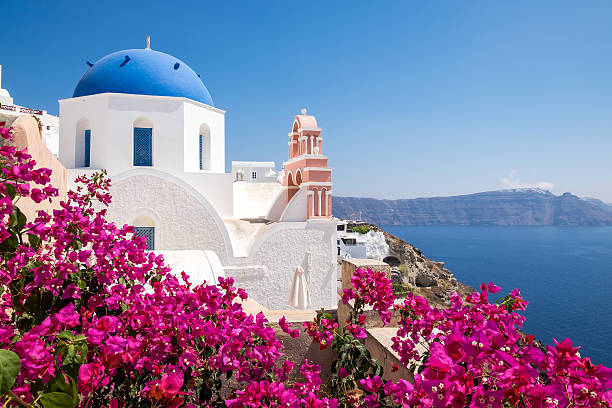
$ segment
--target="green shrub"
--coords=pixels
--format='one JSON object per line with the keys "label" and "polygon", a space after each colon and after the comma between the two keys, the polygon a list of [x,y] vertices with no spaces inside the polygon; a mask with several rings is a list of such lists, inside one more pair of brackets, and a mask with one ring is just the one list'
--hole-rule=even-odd
{"label": "green shrub", "polygon": [[410,273],[411,271],[410,267],[407,265],[403,264],[398,267],[398,268],[402,275],[406,275]]}
{"label": "green shrub", "polygon": [[364,234],[368,233],[371,229],[371,227],[367,225],[362,225],[358,226],[354,226],[350,228],[355,232],[362,234]]}
{"label": "green shrub", "polygon": [[404,297],[411,293],[412,293],[412,289],[410,285],[402,283],[393,283],[392,286],[394,295],[399,298]]}

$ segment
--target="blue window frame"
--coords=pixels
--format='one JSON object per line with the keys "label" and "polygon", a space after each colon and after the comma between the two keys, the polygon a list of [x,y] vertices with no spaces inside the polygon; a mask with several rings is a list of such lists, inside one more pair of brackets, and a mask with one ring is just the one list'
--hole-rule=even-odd
{"label": "blue window frame", "polygon": [[202,170],[204,169],[203,164],[203,135],[200,134],[199,137],[199,166],[200,170]]}
{"label": "blue window frame", "polygon": [[152,166],[152,128],[142,128],[134,127],[134,166]]}
{"label": "blue window frame", "polygon": [[91,139],[91,131],[92,130],[88,129],[84,131],[84,167],[90,167],[90,161]]}
{"label": "blue window frame", "polygon": [[134,234],[135,236],[144,237],[146,238],[147,250],[154,250],[155,236],[155,228],[153,227],[134,227]]}

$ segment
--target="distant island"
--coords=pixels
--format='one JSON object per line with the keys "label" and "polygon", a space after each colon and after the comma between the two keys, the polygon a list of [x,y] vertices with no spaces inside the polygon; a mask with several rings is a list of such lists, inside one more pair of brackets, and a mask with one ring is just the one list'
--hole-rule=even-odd
{"label": "distant island", "polygon": [[391,200],[351,197],[334,197],[333,215],[341,219],[359,219],[379,225],[486,225],[509,226],[612,226],[612,205],[593,198],[581,198],[570,193],[565,193],[558,196],[548,191],[537,189],[511,189],[456,196]]}

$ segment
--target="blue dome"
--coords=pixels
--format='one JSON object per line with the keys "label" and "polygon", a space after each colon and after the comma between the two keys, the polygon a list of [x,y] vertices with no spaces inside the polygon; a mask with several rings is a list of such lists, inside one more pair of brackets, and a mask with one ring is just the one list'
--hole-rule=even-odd
{"label": "blue dome", "polygon": [[171,55],[149,49],[129,49],[110,54],[97,61],[82,77],[74,90],[73,97],[77,97],[103,93],[118,93],[182,97],[188,98],[214,107],[214,105],[210,94],[196,73],[186,64]]}

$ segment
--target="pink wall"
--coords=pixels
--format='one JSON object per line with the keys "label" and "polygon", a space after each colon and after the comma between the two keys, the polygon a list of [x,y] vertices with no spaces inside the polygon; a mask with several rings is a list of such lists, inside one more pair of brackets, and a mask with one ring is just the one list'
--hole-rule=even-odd
{"label": "pink wall", "polygon": [[36,167],[48,168],[52,170],[50,178],[53,186],[58,189],[59,196],[51,203],[47,201],[36,203],[28,198],[22,198],[19,202],[19,207],[29,220],[33,220],[36,216],[38,210],[44,210],[48,212],[59,207],[59,202],[67,199],[67,189],[66,170],[56,157],[52,154],[46,146],[42,138],[38,124],[34,117],[27,115],[23,115],[16,119],[12,125],[14,132],[14,141],[16,146],[20,149],[26,148],[28,152],[37,163]]}

